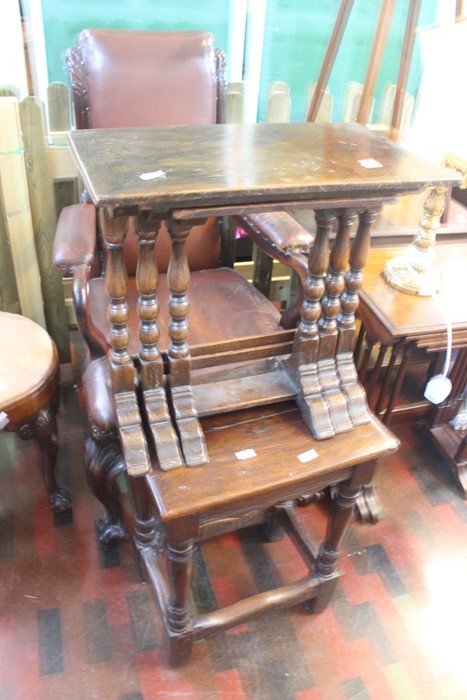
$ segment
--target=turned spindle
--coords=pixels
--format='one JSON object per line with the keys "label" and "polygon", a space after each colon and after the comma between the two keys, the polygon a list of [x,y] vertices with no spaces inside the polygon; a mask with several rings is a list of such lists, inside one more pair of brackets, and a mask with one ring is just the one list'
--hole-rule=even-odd
{"label": "turned spindle", "polygon": [[146,473],[151,469],[136,393],[137,378],[134,364],[129,351],[128,310],[126,299],[127,274],[123,256],[123,245],[128,229],[128,217],[115,215],[112,210],[101,208],[100,213],[100,223],[108,253],[106,267],[106,288],[110,298],[108,310],[110,325],[110,351],[109,356],[111,367],[112,386],[114,397],[119,431],[128,474],[132,476],[138,476]]}
{"label": "turned spindle", "polygon": [[186,253],[186,239],[193,224],[169,220],[169,231],[172,242],[172,251],[167,276],[170,290],[169,303],[170,320],[168,329],[170,338],[168,351],[169,371],[169,383],[174,414],[186,466],[196,466],[209,461],[203,433],[198,417],[191,386],[191,359],[187,340],[189,307],[188,292],[190,273]]}
{"label": "turned spindle", "polygon": [[341,297],[341,310],[337,318],[339,333],[336,356],[337,370],[340,385],[346,399],[351,421],[354,426],[366,423],[369,419],[369,411],[365,391],[359,382],[352,350],[354,340],[356,312],[359,300],[359,293],[362,285],[363,275],[363,270],[367,262],[370,248],[371,228],[382,207],[376,206],[367,209],[359,214],[359,226],[351,249],[349,269],[345,276],[345,288]]}
{"label": "turned spindle", "polygon": [[292,353],[286,367],[297,388],[297,401],[306,424],[317,439],[332,437],[335,433],[329,411],[329,405],[322,395],[318,376],[319,336],[318,322],[321,314],[321,300],[325,291],[324,276],[328,268],[329,260],[329,234],[333,227],[336,216],[335,212],[326,210],[316,215],[317,227],[315,239],[310,250],[308,263],[309,273],[304,289],[304,298],[301,308],[301,318],[296,334]]}
{"label": "turned spindle", "polygon": [[139,243],[139,249],[136,281],[139,294],[138,304],[140,349],[139,354],[141,369],[141,385],[143,393],[143,402],[160,467],[164,470],[180,467],[184,464],[175,430],[170,415],[164,384],[164,372],[163,361],[157,345],[160,333],[158,324],[159,308],[157,293],[159,274],[154,249],[156,239],[162,221],[152,218],[149,212],[144,212],[135,217],[135,228]]}

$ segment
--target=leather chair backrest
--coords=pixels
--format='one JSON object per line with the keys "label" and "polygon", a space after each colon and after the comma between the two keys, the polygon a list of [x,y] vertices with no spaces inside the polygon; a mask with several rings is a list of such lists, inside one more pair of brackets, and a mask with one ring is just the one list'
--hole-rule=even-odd
{"label": "leather chair backrest", "polygon": [[216,123],[217,82],[214,37],[207,31],[149,31],[127,30],[87,29],[79,34],[79,49],[84,69],[86,112],[86,124],[77,124],[78,128],[99,128]]}
{"label": "leather chair backrest", "polygon": [[[84,29],[80,34],[78,48],[68,50],[66,59],[71,72],[77,128],[111,128],[115,127],[207,124],[216,122],[218,91],[214,37],[207,31],[154,31],[99,29]],[[186,248],[191,270],[218,267],[220,255],[220,242],[218,222],[211,218],[204,226],[193,228]],[[164,224],[156,244],[159,271],[166,272],[170,256],[170,241]],[[134,231],[130,230],[125,240],[124,253],[128,274],[135,275],[138,245]]]}

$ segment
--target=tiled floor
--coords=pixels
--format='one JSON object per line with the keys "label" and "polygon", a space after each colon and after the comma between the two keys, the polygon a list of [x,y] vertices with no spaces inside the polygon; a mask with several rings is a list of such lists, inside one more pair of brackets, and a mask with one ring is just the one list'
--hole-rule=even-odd
{"label": "tiled floor", "polygon": [[[282,700],[355,699],[460,700],[467,697],[467,509],[448,470],[434,450],[408,425],[396,429],[404,444],[397,455],[381,462],[377,480],[385,517],[376,525],[355,525],[347,539],[341,562],[342,576],[331,606],[319,616],[310,616],[300,608],[262,618],[196,644],[191,662],[181,669],[167,670],[161,663],[159,620],[146,586],[140,582],[131,542],[104,548],[97,543],[93,522],[101,509],[87,490],[83,470],[82,446],[87,422],[80,404],[77,372],[69,365],[62,370],[62,397],[59,424],[61,441],[59,462],[62,480],[73,493],[73,517],[52,517],[40,478],[35,446],[7,433],[0,436],[0,700],[70,699],[83,700],[217,700]],[[197,561],[198,590],[193,603],[204,610],[301,573],[302,564],[287,540],[265,545],[255,530],[207,543]],[[307,506],[301,513],[314,531],[323,528],[323,518],[317,506]]]}

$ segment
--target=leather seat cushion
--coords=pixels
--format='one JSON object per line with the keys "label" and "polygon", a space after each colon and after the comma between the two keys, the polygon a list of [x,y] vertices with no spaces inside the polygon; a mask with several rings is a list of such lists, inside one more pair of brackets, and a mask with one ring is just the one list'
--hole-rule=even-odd
{"label": "leather seat cushion", "polygon": [[[189,329],[188,342],[193,345],[274,332],[279,329],[280,313],[264,296],[238,273],[230,268],[218,268],[194,272],[190,276],[190,285],[188,293],[190,305],[188,320]],[[93,323],[108,337],[110,326],[107,315],[109,300],[103,277],[91,280],[89,306]],[[128,327],[130,334],[130,351],[133,357],[139,354],[139,321],[137,310],[138,293],[135,280],[130,278],[127,287],[127,300],[129,311]],[[160,334],[158,346],[160,351],[166,350],[170,341],[167,329],[170,318],[168,308],[169,292],[166,275],[161,275],[157,293],[160,309],[158,319]]]}

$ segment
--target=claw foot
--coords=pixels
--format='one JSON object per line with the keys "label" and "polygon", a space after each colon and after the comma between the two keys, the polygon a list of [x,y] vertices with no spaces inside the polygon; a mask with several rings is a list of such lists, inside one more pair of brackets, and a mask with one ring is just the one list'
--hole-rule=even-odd
{"label": "claw foot", "polygon": [[55,513],[62,513],[67,511],[71,509],[71,498],[69,493],[64,489],[57,489],[49,495],[49,502],[51,510]]}
{"label": "claw foot", "polygon": [[99,541],[104,544],[107,544],[112,541],[117,540],[123,540],[127,538],[127,534],[124,527],[123,523],[118,521],[111,521],[106,515],[104,517],[96,521],[96,525]]}

